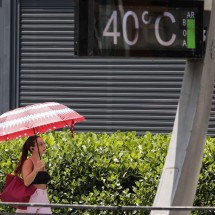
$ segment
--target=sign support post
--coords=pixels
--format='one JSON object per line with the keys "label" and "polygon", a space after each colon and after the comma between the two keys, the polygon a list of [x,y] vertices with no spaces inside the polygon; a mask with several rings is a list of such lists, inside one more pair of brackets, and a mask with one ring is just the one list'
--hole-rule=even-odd
{"label": "sign support post", "polygon": [[[204,60],[188,60],[187,63],[179,102],[176,115],[172,136],[162,174],[161,178],[153,206],[192,206],[195,195],[201,167],[207,133],[209,119],[214,86],[215,72],[215,23],[212,21],[215,20],[215,1],[213,1],[207,43],[206,52]],[[150,215],[185,215],[190,214],[190,211],[152,211]]]}

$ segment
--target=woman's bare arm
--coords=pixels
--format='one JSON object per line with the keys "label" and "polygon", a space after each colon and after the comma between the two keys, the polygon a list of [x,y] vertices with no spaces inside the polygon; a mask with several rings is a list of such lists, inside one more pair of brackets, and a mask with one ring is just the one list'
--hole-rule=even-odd
{"label": "woman's bare arm", "polygon": [[22,169],[22,175],[24,182],[25,186],[29,186],[34,180],[38,172],[44,165],[44,162],[41,160],[39,161],[35,167],[34,168],[33,162],[29,159],[27,159],[24,163]]}

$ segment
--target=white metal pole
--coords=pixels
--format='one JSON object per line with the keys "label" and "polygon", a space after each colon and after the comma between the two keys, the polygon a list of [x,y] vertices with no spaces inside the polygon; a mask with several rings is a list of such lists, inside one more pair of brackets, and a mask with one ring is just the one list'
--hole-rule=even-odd
{"label": "white metal pole", "polygon": [[[209,119],[214,86],[215,72],[215,1],[213,1],[208,35],[207,40],[206,52],[204,60],[188,60],[187,63],[179,102],[176,115],[172,136],[167,155],[161,178],[154,202],[153,206],[192,206],[195,195],[201,167],[208,126]],[[191,213],[188,211],[152,211],[150,215],[186,215]]]}

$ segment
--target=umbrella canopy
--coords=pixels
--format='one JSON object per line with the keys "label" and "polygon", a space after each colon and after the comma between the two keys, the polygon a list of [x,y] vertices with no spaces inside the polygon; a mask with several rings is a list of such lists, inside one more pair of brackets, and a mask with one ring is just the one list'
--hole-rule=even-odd
{"label": "umbrella canopy", "polygon": [[47,102],[43,103],[40,103],[19,108],[9,111],[5,113],[0,116],[0,141],[9,140],[17,138],[35,135],[67,126],[71,127],[72,129],[75,123],[83,121],[85,118],[73,110],[62,104],[54,102]]}

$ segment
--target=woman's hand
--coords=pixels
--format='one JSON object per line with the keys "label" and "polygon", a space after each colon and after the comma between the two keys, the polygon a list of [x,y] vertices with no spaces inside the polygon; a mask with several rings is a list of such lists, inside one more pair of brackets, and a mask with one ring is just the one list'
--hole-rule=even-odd
{"label": "woman's hand", "polygon": [[39,171],[44,170],[45,166],[45,164],[43,160],[38,160],[35,166],[35,170],[38,172]]}

